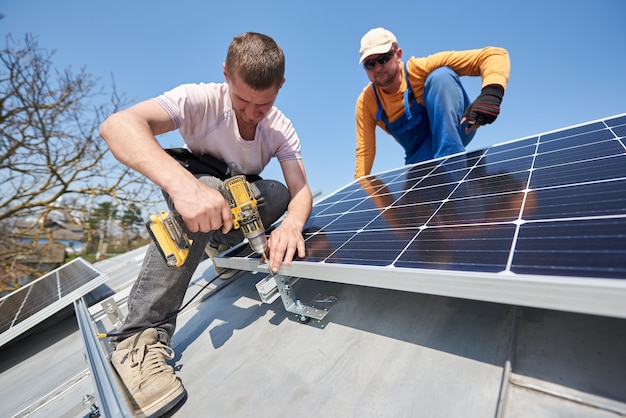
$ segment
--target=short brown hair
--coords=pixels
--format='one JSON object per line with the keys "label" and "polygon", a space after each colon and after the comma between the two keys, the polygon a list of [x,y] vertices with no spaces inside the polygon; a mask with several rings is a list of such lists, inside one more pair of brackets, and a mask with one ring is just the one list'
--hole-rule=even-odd
{"label": "short brown hair", "polygon": [[272,87],[281,87],[284,78],[285,64],[284,53],[275,41],[269,36],[253,32],[247,32],[233,38],[228,50],[225,63],[226,71],[229,77],[237,77],[253,89],[258,90],[265,90]]}

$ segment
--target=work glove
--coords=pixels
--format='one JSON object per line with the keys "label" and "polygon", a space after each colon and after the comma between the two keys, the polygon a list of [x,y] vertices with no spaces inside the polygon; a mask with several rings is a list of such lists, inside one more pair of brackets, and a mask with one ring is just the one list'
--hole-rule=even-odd
{"label": "work glove", "polygon": [[504,89],[501,85],[492,84],[482,88],[481,93],[471,105],[467,107],[464,112],[461,124],[467,122],[466,132],[475,129],[486,124],[490,124],[498,117],[500,110],[500,106],[504,93]]}

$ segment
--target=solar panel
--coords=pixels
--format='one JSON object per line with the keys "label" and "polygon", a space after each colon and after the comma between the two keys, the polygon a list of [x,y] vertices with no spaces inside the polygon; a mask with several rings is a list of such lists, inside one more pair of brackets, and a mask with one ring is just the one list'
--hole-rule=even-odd
{"label": "solar panel", "polygon": [[77,299],[99,286],[107,279],[107,275],[98,271],[90,264],[81,258],[77,258],[0,299],[0,347],[74,302]]}
{"label": "solar panel", "polygon": [[[315,204],[310,218],[304,229],[307,248],[307,257],[281,269],[280,273],[293,276],[474,299],[613,316],[626,317],[626,180],[626,113],[568,128],[380,173],[355,181]],[[227,254],[229,259],[217,262],[222,266],[261,271],[251,251],[244,246]]]}

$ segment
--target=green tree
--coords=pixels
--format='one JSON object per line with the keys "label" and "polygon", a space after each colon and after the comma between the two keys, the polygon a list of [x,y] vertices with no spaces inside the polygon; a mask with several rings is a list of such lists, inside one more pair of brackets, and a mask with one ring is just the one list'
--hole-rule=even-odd
{"label": "green tree", "polygon": [[122,226],[128,234],[127,247],[128,250],[132,249],[134,241],[141,237],[141,232],[145,226],[146,219],[143,216],[142,210],[140,206],[134,203],[130,203],[123,211],[120,218],[120,222]]}
{"label": "green tree", "polygon": [[142,215],[141,207],[134,203],[130,203],[124,210],[121,216],[120,221],[125,228],[129,229],[138,233],[139,227],[144,225],[145,221]]}

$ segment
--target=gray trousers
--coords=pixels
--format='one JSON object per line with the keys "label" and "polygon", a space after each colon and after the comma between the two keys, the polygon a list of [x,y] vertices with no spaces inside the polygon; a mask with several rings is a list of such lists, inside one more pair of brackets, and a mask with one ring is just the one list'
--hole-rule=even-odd
{"label": "gray trousers", "polygon": [[[148,248],[141,269],[128,297],[128,314],[119,332],[124,335],[111,337],[110,343],[113,348],[132,333],[148,328],[156,328],[161,342],[169,345],[176,326],[176,314],[181,306],[190,281],[198,265],[204,256],[206,244],[210,241],[214,245],[224,244],[233,246],[243,241],[243,233],[238,229],[233,229],[226,234],[219,231],[188,233],[193,241],[186,262],[181,267],[168,266],[155,244],[151,243]],[[290,201],[289,191],[282,183],[271,180],[257,180],[252,183],[260,192],[263,202],[258,208],[263,224],[266,229],[283,215]],[[222,183],[218,178],[205,176],[199,178],[202,182],[215,189]],[[168,206],[172,209],[171,200],[165,195]]]}

